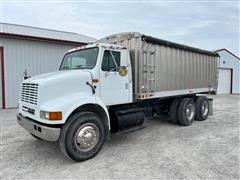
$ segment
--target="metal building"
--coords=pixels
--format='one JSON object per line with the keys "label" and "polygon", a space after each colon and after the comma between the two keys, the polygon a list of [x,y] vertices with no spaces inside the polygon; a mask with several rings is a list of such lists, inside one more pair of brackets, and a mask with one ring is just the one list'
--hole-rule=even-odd
{"label": "metal building", "polygon": [[10,108],[17,107],[17,100],[18,100],[20,84],[23,79],[23,74],[26,69],[29,76],[33,76],[44,73],[58,70],[63,56],[66,51],[72,48],[91,42],[95,41],[95,39],[79,34],[60,31],[32,27],[5,23],[0,23],[0,81],[0,106],[3,108]]}
{"label": "metal building", "polygon": [[240,58],[232,53],[226,49],[220,49],[215,51],[216,52],[220,55],[219,70],[219,74],[217,94],[239,94],[240,92]]}

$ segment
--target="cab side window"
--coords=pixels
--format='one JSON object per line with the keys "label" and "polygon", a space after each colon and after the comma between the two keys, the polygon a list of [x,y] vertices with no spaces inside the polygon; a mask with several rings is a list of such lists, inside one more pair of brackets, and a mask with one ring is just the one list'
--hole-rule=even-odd
{"label": "cab side window", "polygon": [[[115,61],[116,61],[117,67],[120,67],[120,52],[116,51],[112,51],[110,52],[109,50],[105,50],[104,53],[102,63],[102,70],[104,71],[108,71],[112,70],[113,71],[117,71],[116,65],[115,64],[113,58],[114,56]],[[112,54],[111,56],[111,52]],[[113,55],[113,56],[112,58],[112,55]]]}

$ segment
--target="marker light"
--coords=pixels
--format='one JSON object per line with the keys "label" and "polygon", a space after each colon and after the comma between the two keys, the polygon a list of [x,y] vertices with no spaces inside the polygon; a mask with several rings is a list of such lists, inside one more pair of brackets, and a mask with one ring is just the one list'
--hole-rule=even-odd
{"label": "marker light", "polygon": [[49,112],[41,111],[40,113],[40,117],[45,119],[54,121],[57,120],[62,120],[62,112]]}

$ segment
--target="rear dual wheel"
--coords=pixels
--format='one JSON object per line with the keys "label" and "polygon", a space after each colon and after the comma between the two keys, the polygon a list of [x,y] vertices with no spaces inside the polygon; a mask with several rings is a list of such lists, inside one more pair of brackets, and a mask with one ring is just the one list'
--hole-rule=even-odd
{"label": "rear dual wheel", "polygon": [[188,126],[192,124],[195,118],[196,114],[196,109],[194,100],[191,98],[183,98],[180,102],[179,104],[178,111],[177,115],[179,124],[184,126]]}
{"label": "rear dual wheel", "polygon": [[177,98],[173,100],[171,104],[169,114],[170,112],[170,118],[173,123],[179,124],[184,126],[188,126],[191,125],[195,117],[196,113],[196,109],[194,101],[192,98]]}
{"label": "rear dual wheel", "polygon": [[196,120],[201,121],[206,120],[208,116],[209,112],[209,103],[208,99],[204,96],[198,96],[196,100]]}
{"label": "rear dual wheel", "polygon": [[208,116],[209,110],[209,104],[208,99],[204,96],[198,96],[196,99],[195,103],[193,99],[194,98],[177,98],[173,100],[171,104],[169,114],[170,112],[170,118],[173,123],[176,123],[184,126],[188,126],[192,124],[194,120],[195,119],[201,121],[206,120]]}
{"label": "rear dual wheel", "polygon": [[169,112],[170,114],[169,113],[171,121],[176,124],[179,124],[178,117],[178,110],[179,104],[181,100],[181,98],[176,98],[172,101]]}

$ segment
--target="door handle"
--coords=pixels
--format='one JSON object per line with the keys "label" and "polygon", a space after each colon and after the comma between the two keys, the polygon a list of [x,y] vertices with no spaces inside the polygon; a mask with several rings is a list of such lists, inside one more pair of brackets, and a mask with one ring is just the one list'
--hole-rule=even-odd
{"label": "door handle", "polygon": [[105,77],[108,77],[110,74],[110,72],[105,72]]}

